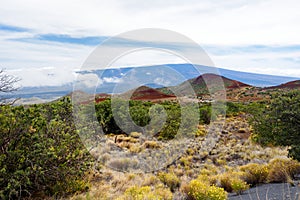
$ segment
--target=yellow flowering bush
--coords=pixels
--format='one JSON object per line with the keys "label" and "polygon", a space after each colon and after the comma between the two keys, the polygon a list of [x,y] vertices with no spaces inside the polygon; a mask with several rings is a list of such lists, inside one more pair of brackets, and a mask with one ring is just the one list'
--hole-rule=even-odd
{"label": "yellow flowering bush", "polygon": [[187,195],[190,199],[197,200],[209,199],[212,200],[226,200],[227,198],[227,192],[222,188],[217,187],[215,186],[211,186],[206,183],[196,179],[197,180],[192,180],[187,187],[188,187],[186,191],[188,192]]}

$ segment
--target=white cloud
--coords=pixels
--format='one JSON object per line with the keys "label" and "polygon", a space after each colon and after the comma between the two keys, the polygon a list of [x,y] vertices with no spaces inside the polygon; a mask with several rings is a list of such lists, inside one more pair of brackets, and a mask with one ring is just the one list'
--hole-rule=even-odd
{"label": "white cloud", "polygon": [[9,73],[20,78],[22,78],[21,79],[20,83],[22,87],[31,86],[54,86],[67,84],[74,81],[76,76],[73,69],[68,68],[64,67],[44,67],[42,68],[26,68],[10,70],[7,70],[8,72]]}
{"label": "white cloud", "polygon": [[[242,0],[226,1],[196,1],[192,0],[188,1],[169,1],[163,2],[159,1],[143,2],[136,0],[123,1],[119,0],[105,0],[101,1],[91,0],[84,1],[58,0],[47,1],[29,0],[24,3],[17,0],[5,0],[1,2],[0,15],[1,22],[30,28],[39,33],[48,33],[80,35],[114,35],[126,31],[134,29],[152,27],[169,29],[180,32],[201,43],[222,44],[238,44],[261,43],[265,44],[284,43],[300,43],[299,33],[300,28],[297,24],[300,18],[300,3],[296,0],[288,0],[283,2],[279,0],[269,0],[263,1],[259,0],[249,1]],[[18,6],[21,2],[23,6]]]}
{"label": "white cloud", "polygon": [[99,79],[97,75],[95,74],[78,74],[75,85],[75,90],[80,90],[85,91],[90,89],[94,89],[96,86],[97,85],[101,85],[103,82],[103,80]]}
{"label": "white cloud", "polygon": [[114,77],[104,77],[103,80],[103,82],[110,83],[121,83],[122,82],[122,78]]}
{"label": "white cloud", "polygon": [[186,62],[186,61],[179,57],[168,52],[157,49],[158,50],[152,49],[142,49],[142,50],[131,52],[122,56],[116,60],[112,64],[112,66],[146,66],[163,64],[170,63],[181,63]]}
{"label": "white cloud", "polygon": [[[195,0],[183,1],[148,1],[129,0],[125,1],[117,0],[89,0],[85,1],[75,0],[67,0],[63,1],[57,0],[47,1],[27,0],[25,4],[22,0],[2,0],[0,10],[0,24],[4,24],[23,27],[31,30],[26,32],[5,32],[0,30],[0,67],[3,67],[22,78],[22,85],[43,85],[48,84],[52,85],[65,83],[74,79],[73,71],[79,68],[94,48],[82,45],[64,44],[42,41],[33,43],[16,41],[18,39],[34,37],[38,34],[67,34],[75,37],[98,36],[111,36],[134,29],[154,27],[173,30],[183,34],[202,45],[212,44],[216,48],[221,45],[233,46],[238,45],[287,45],[300,44],[300,28],[298,24],[300,20],[300,2],[296,0],[288,0],[284,1],[276,0],[258,0],[248,1],[244,0],[222,1],[217,0],[209,1],[199,1]],[[300,76],[299,65],[300,51],[273,52],[271,48],[268,52],[256,52],[250,53],[242,52],[226,53],[226,55],[217,55],[207,50],[217,67],[246,71],[282,75]],[[144,65],[170,63],[179,63],[183,60],[157,51],[150,56],[144,53],[129,55],[121,61],[114,63],[122,65]],[[49,77],[49,73],[56,74]],[[54,67],[50,70],[46,67]]]}
{"label": "white cloud", "polygon": [[170,86],[171,84],[172,83],[168,80],[164,80],[166,79],[159,77],[155,79],[154,82],[156,84],[163,86]]}
{"label": "white cloud", "polygon": [[217,55],[213,53],[208,53],[214,62],[215,66],[233,70],[265,74],[278,75],[296,77],[300,77],[300,48],[298,51],[284,52],[279,52],[273,51],[270,49],[265,52],[256,52],[256,51],[248,53],[244,52],[227,54],[225,55]]}

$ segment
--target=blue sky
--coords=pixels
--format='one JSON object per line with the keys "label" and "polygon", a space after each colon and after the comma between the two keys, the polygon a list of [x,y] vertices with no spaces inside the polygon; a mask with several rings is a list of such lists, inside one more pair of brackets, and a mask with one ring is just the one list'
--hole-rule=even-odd
{"label": "blue sky", "polygon": [[[228,69],[250,72],[300,77],[300,28],[298,24],[300,20],[300,1],[292,0],[281,1],[277,0],[258,0],[248,1],[244,0],[222,1],[217,0],[207,1],[190,0],[186,1],[160,1],[156,0],[147,2],[134,0],[123,1],[119,0],[105,0],[101,1],[91,0],[84,1],[58,0],[48,1],[26,0],[26,2],[15,0],[2,0],[0,10],[0,67],[22,78],[22,85],[26,86],[41,85],[56,85],[68,83],[74,80],[74,71],[78,70],[95,47],[108,38],[130,30],[144,28],[162,28],[178,32],[197,42],[208,54],[216,66]],[[120,65],[144,65],[182,62],[182,60],[157,52],[138,52],[138,56],[132,55],[116,63]],[[116,45],[145,45],[148,41],[134,41],[120,38]],[[186,48],[185,46],[162,41],[156,46],[162,48],[167,45],[171,45],[175,48]]]}

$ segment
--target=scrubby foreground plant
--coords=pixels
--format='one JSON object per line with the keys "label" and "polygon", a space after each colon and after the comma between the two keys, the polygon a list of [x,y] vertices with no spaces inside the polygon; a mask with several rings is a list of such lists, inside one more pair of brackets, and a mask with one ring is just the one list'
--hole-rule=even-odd
{"label": "scrubby foreground plant", "polygon": [[185,189],[186,193],[188,198],[192,200],[202,200],[206,199],[213,200],[226,200],[227,198],[227,192],[222,188],[217,187],[213,185],[214,186],[210,186],[207,182],[196,179],[194,180],[192,180]]}
{"label": "scrubby foreground plant", "polygon": [[161,185],[157,185],[154,189],[150,189],[152,188],[148,186],[141,186],[143,187],[135,186],[131,187],[126,190],[124,194],[120,197],[116,199],[119,200],[155,200],[172,200],[173,198],[171,191],[165,188]]}
{"label": "scrubby foreground plant", "polygon": [[34,105],[27,108],[20,106],[16,107],[4,106],[0,107],[0,199],[10,199],[21,198],[21,196],[44,195],[60,196],[80,191],[86,190],[88,185],[82,177],[86,169],[88,169],[91,159],[81,142],[71,118],[72,108],[68,97],[56,102],[42,105]]}

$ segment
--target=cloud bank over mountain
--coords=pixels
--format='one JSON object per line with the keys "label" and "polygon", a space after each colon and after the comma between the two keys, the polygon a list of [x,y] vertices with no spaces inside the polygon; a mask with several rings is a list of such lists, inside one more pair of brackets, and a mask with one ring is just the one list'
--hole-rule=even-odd
{"label": "cloud bank over mountain", "polygon": [[[262,1],[258,0],[250,1],[238,0],[227,2],[217,0],[206,2],[193,0],[165,2],[158,1],[142,2],[135,0],[123,1],[119,0],[101,1],[90,0],[86,1],[60,1],[56,0],[44,2],[34,0],[30,0],[20,6],[20,2],[16,0],[5,0],[1,3],[0,12],[0,67],[5,68],[13,74],[21,76],[23,86],[61,84],[74,80],[74,72],[79,69],[84,61],[96,46],[108,38],[129,30],[150,27],[169,29],[183,34],[200,44],[212,59],[216,66],[228,69],[250,72],[300,77],[299,63],[300,59],[300,28],[297,24],[300,20],[300,3],[295,0],[282,1],[276,0]],[[122,66],[149,65],[168,63],[182,63],[181,59],[158,52],[152,54],[140,52],[138,56],[130,56],[117,64]],[[130,41],[120,38],[118,45],[131,45],[140,46],[144,45],[143,41]],[[162,42],[157,46],[162,48],[167,44]],[[175,48],[187,48],[183,45]]]}

